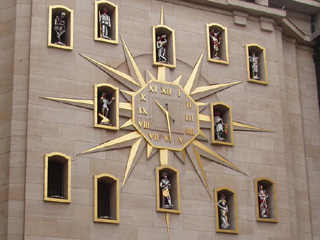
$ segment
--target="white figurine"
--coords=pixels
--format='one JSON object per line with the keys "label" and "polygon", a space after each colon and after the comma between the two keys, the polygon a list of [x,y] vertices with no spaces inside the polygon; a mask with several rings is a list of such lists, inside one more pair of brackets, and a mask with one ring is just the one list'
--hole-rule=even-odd
{"label": "white figurine", "polygon": [[253,51],[252,56],[249,56],[249,60],[251,65],[252,75],[252,79],[260,80],[259,75],[259,57],[255,55],[255,51],[254,53]]}
{"label": "white figurine", "polygon": [[266,218],[270,217],[270,215],[268,209],[267,201],[268,195],[266,192],[266,190],[264,190],[262,185],[259,185],[259,191],[258,195],[259,199],[259,207],[260,217],[262,218]]}
{"label": "white figurine", "polygon": [[110,39],[109,35],[108,26],[110,29],[111,25],[111,19],[109,15],[107,14],[108,10],[105,8],[104,7],[103,12],[100,16],[100,22],[101,32],[102,38],[109,39]]}
{"label": "white figurine", "polygon": [[65,25],[65,16],[66,16],[65,12],[62,12],[60,16],[56,16],[54,23],[54,30],[55,30],[58,41],[58,42],[54,43],[56,44],[65,46],[65,42],[64,44],[61,40],[61,36],[65,33],[66,30]]}
{"label": "white figurine", "polygon": [[217,37],[219,36],[219,32],[214,32],[213,28],[212,30],[209,34],[212,41],[213,46],[212,51],[212,58],[214,59],[218,59],[218,60],[220,59],[219,54],[219,46],[221,42],[221,38]]}
{"label": "white figurine", "polygon": [[220,227],[224,229],[226,229],[230,227],[230,225],[228,221],[228,208],[226,200],[224,194],[221,194],[220,199],[217,204],[218,204],[220,215],[221,222]]}
{"label": "white figurine", "polygon": [[166,35],[161,35],[163,36],[158,36],[157,39],[158,58],[158,62],[167,62],[166,53],[166,44],[167,42]]}
{"label": "white figurine", "polygon": [[[168,178],[168,174],[164,172],[163,174],[162,172],[162,179],[160,181],[160,185],[162,200],[162,208],[173,208],[173,206],[171,202],[171,196],[170,194],[171,184]],[[166,199],[167,201],[168,204],[166,204]]]}

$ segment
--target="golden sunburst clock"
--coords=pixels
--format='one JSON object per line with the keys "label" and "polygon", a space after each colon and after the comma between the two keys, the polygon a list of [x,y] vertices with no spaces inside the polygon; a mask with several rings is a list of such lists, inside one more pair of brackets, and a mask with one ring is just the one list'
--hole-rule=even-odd
{"label": "golden sunburst clock", "polygon": [[[173,151],[178,158],[185,164],[187,154],[209,195],[212,199],[201,156],[224,166],[245,174],[236,166],[216,152],[207,144],[210,137],[205,135],[202,129],[202,125],[209,126],[214,120],[214,116],[201,113],[204,108],[213,104],[200,102],[197,100],[206,97],[236,85],[242,82],[195,87],[200,72],[203,54],[199,58],[185,84],[180,84],[181,76],[175,79],[166,79],[166,66],[157,66],[159,75],[153,76],[147,69],[148,81],[144,78],[138,66],[123,39],[121,38],[130,74],[125,73],[80,53],[80,55],[84,58],[122,84],[131,90],[120,90],[127,102],[119,102],[118,88],[114,88],[116,92],[116,124],[110,127],[97,123],[98,94],[92,99],[78,99],[47,97],[42,98],[74,105],[80,107],[92,109],[95,115],[95,126],[110,130],[134,129],[131,132],[117,138],[100,144],[81,153],[86,154],[94,152],[127,147],[131,147],[122,183],[122,189],[140,156],[143,149],[147,147],[147,160],[159,151],[160,167],[169,165],[169,151]],[[232,126],[241,130],[256,131],[268,131],[263,129],[231,120]],[[129,117],[122,112],[130,112],[129,118],[122,126],[118,127],[119,118],[118,114],[123,117]],[[169,233],[169,216],[166,212],[167,229]]]}

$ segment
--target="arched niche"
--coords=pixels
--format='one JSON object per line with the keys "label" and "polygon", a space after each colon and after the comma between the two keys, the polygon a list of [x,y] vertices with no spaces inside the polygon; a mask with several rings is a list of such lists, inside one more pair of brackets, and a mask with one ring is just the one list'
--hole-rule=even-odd
{"label": "arched niche", "polygon": [[71,50],[73,49],[73,10],[65,6],[61,5],[50,5],[49,8],[48,31],[48,46],[62,49]]}
{"label": "arched niche", "polygon": [[218,188],[220,189],[215,189],[215,198],[216,220],[216,232],[230,233],[237,234],[238,232],[238,220],[237,199],[236,192],[228,188]]}
{"label": "arched niche", "polygon": [[119,201],[120,203],[119,196],[119,179],[112,175],[105,173],[97,175],[94,176],[94,222],[108,223],[119,224],[120,220]]}
{"label": "arched niche", "polygon": [[109,1],[95,1],[95,15],[94,40],[114,44],[118,44],[118,6],[115,4]]}
{"label": "arched niche", "polygon": [[231,106],[221,102],[217,102],[215,103],[211,103],[211,137],[211,142],[212,144],[223,145],[233,146],[233,124],[232,111]]}
{"label": "arched niche", "polygon": [[227,28],[222,26],[222,25],[216,23],[212,23],[210,24],[206,24],[207,39],[207,43],[208,61],[218,63],[225,64],[229,64],[228,45],[228,37]]}
{"label": "arched niche", "polygon": [[246,44],[246,60],[247,64],[248,82],[250,82],[267,85],[268,83],[267,65],[266,58],[266,53],[265,48],[257,44]]}
{"label": "arched niche", "polygon": [[176,68],[176,62],[175,41],[175,34],[174,30],[167,26],[163,25],[156,25],[158,26],[153,26],[153,65],[158,66],[163,66],[171,68]]}
{"label": "arched niche", "polygon": [[110,84],[104,83],[102,84],[95,84],[94,93],[94,127],[103,128],[113,130],[119,130],[119,89]]}
{"label": "arched niche", "polygon": [[255,194],[257,221],[268,222],[278,222],[277,201],[276,186],[275,182],[268,178],[259,178],[255,179]]}
{"label": "arched niche", "polygon": [[[168,166],[163,166],[161,167],[157,167],[156,170],[157,197],[157,211],[159,212],[174,213],[179,213],[181,212],[180,205],[180,188],[179,171],[176,169],[172,167]],[[166,177],[169,182],[171,186],[169,187],[168,191],[165,190],[165,186],[166,182],[164,179],[164,175],[168,175]]]}
{"label": "arched niche", "polygon": [[45,155],[44,182],[44,201],[56,202],[61,203],[71,203],[71,157],[63,153],[57,152],[53,152]]}

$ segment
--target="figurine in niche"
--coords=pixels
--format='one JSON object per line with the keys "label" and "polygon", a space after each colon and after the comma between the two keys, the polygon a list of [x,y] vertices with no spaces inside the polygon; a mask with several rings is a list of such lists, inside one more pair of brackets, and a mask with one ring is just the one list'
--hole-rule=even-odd
{"label": "figurine in niche", "polygon": [[219,46],[221,42],[221,37],[219,37],[219,32],[214,32],[214,30],[213,28],[209,34],[212,42],[212,56],[210,56],[214,59],[220,60],[221,58],[219,56]]}
{"label": "figurine in niche", "polygon": [[259,207],[260,217],[263,218],[269,218],[270,216],[267,203],[268,193],[267,195],[266,190],[264,190],[262,185],[259,185],[259,191],[258,195],[259,199]]}
{"label": "figurine in niche", "polygon": [[58,41],[59,42],[55,42],[55,44],[66,46],[64,45],[66,44],[61,41],[61,36],[65,33],[66,29],[65,24],[65,16],[66,16],[65,12],[62,12],[60,16],[57,15],[54,21],[54,30],[55,30]]}
{"label": "figurine in niche", "polygon": [[111,19],[109,15],[107,14],[108,12],[109,11],[105,8],[104,8],[102,13],[101,14],[99,18],[100,18],[100,35],[101,37],[106,39],[110,39],[109,34],[108,28],[112,27],[111,26]]}
{"label": "figurine in niche", "polygon": [[220,198],[217,204],[218,204],[219,211],[220,215],[221,223],[220,221],[220,226],[222,229],[226,229],[230,227],[230,225],[228,221],[228,208],[225,196],[224,194],[221,194]]}
{"label": "figurine in niche", "polygon": [[106,94],[107,93],[103,92],[101,97],[100,99],[101,109],[101,113],[99,113],[99,115],[102,119],[101,122],[101,124],[106,125],[111,125],[110,120],[108,117],[110,108],[110,106],[112,103],[114,99],[114,97],[111,98],[111,100],[108,99]]}
{"label": "figurine in niche", "polygon": [[254,79],[258,80],[260,79],[259,76],[259,57],[255,55],[255,51],[254,53],[253,51],[252,56],[249,56],[249,59],[251,67],[251,78]]}
{"label": "figurine in niche", "polygon": [[158,62],[165,62],[163,63],[167,62],[166,53],[166,46],[167,42],[166,35],[161,35],[163,36],[158,36],[157,39],[157,46],[156,44],[158,51]]}
{"label": "figurine in niche", "polygon": [[220,111],[216,110],[218,111],[215,111],[214,123],[215,125],[215,140],[220,141],[225,141],[225,136],[227,133],[227,124],[224,124],[223,118],[220,115]]}
{"label": "figurine in niche", "polygon": [[[170,194],[171,184],[168,178],[168,174],[165,172],[164,172],[161,174],[162,178],[160,181],[160,185],[161,193],[162,204],[161,208],[173,208],[173,206],[171,202],[171,196]],[[167,201],[167,205],[166,203]]]}

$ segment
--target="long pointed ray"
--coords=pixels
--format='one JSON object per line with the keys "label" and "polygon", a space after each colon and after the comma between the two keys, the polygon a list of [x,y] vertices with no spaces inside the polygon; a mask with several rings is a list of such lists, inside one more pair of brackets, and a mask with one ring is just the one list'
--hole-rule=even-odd
{"label": "long pointed ray", "polygon": [[140,85],[130,76],[112,67],[102,63],[84,55],[84,54],[79,53],[80,57],[81,56],[97,67],[101,70],[105,72],[126,86],[135,91],[139,89]]}
{"label": "long pointed ray", "polygon": [[[124,48],[125,55],[127,59],[127,63],[131,74],[131,77],[134,73],[138,80],[139,83],[142,88],[146,83],[135,61],[133,57],[124,40],[121,35],[120,35]],[[131,61],[128,61],[128,57],[129,59]]]}
{"label": "long pointed ray", "polygon": [[113,147],[118,145],[122,145],[115,148],[119,148],[125,147],[127,146],[122,143],[128,143],[130,147],[130,142],[128,142],[134,139],[141,138],[141,136],[139,132],[135,131],[135,132],[130,133],[123,136],[110,141],[106,142],[102,144],[87,150],[79,154],[84,154],[96,151],[103,148]]}
{"label": "long pointed ray", "polygon": [[269,130],[268,130],[257,127],[250,125],[239,122],[233,121],[233,126],[235,127],[239,127],[239,129],[234,128],[234,131],[246,131],[263,132],[274,132]]}
{"label": "long pointed ray", "polygon": [[123,90],[120,90],[120,91],[124,97],[125,97],[127,101],[131,103],[132,101],[132,97],[135,93],[135,92]]}
{"label": "long pointed ray", "polygon": [[209,140],[208,135],[207,137],[201,129],[199,132],[199,135],[195,138],[198,140]]}
{"label": "long pointed ray", "polygon": [[165,217],[166,219],[166,224],[167,228],[168,240],[169,238],[170,234],[169,236],[169,230],[170,226],[169,221],[170,213],[166,213]]}
{"label": "long pointed ray", "polygon": [[202,61],[203,55],[205,53],[202,53],[194,67],[192,72],[184,88],[184,90],[185,90],[187,94],[189,94],[195,81],[198,77],[200,73],[200,69]]}
{"label": "long pointed ray", "polygon": [[196,171],[206,189],[211,199],[212,199],[211,193],[210,192],[208,183],[207,179],[203,166],[200,155],[194,146],[190,146],[190,144],[186,149],[187,152]]}
{"label": "long pointed ray", "polygon": [[132,119],[129,119],[128,121],[123,124],[120,128],[122,129],[129,130],[134,130]]}
{"label": "long pointed ray", "polygon": [[72,105],[79,107],[93,109],[94,104],[93,100],[79,99],[60,98],[52,97],[42,97],[40,98],[45,99],[59,102]]}
{"label": "long pointed ray", "polygon": [[131,173],[133,169],[133,168],[140,156],[144,148],[145,144],[142,144],[146,142],[142,141],[142,137],[136,141],[132,146],[129,157],[127,161],[127,164],[125,172],[124,177],[122,184],[122,188],[123,188],[125,184],[127,179]]}
{"label": "long pointed ray", "polygon": [[191,143],[196,147],[197,147],[201,156],[208,158],[208,159],[224,166],[232,169],[239,172],[244,174],[247,175],[246,173],[245,173],[240,169],[236,166],[220,155],[216,153],[206,146],[204,145],[200,142],[196,140],[195,140]]}
{"label": "long pointed ray", "polygon": [[207,86],[204,86],[196,88],[195,90],[190,93],[192,94],[190,94],[193,99],[196,100],[200,99],[226,89],[236,85],[242,83],[242,81],[236,81],[238,82],[234,82],[225,84],[219,84]]}
{"label": "long pointed ray", "polygon": [[185,163],[186,162],[185,153],[185,149],[184,149],[180,152],[181,151],[176,151],[174,152],[175,154],[182,163]]}
{"label": "long pointed ray", "polygon": [[131,117],[132,115],[132,104],[130,103],[119,103],[120,116],[127,117]]}

